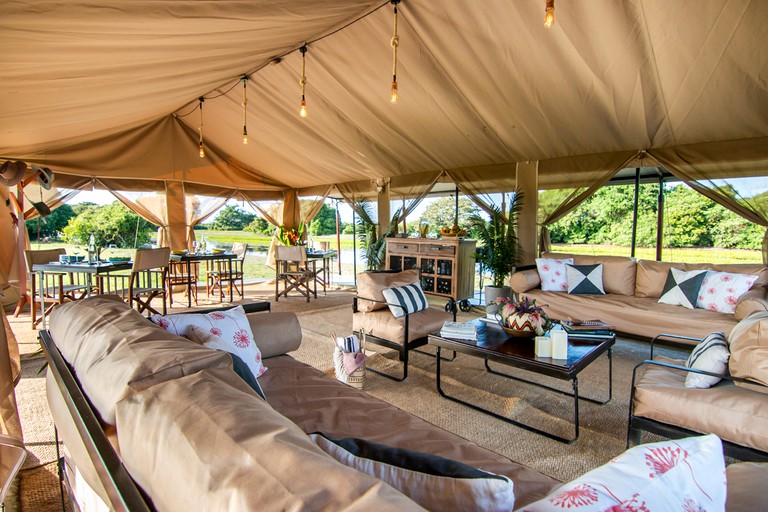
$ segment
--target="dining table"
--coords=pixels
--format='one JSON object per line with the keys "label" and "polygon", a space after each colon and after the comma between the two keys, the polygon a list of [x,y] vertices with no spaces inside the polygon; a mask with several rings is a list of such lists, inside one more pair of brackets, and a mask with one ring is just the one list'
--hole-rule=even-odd
{"label": "dining table", "polygon": [[[171,260],[186,263],[186,283],[187,289],[188,307],[192,308],[192,287],[198,284],[193,281],[192,262],[211,262],[217,260],[227,260],[228,270],[231,276],[232,270],[232,262],[238,255],[226,252],[216,252],[212,251],[203,253],[195,253],[171,254]],[[230,298],[230,302],[234,301],[233,288],[231,285],[229,290]]]}
{"label": "dining table", "polygon": [[[124,270],[131,270],[133,262],[129,260],[111,261],[106,260],[92,263],[86,262],[53,262],[38,264],[34,264],[30,270],[38,274],[38,283],[45,283],[44,276],[45,272],[65,273],[80,273],[85,274],[87,287],[86,296],[89,296],[93,285],[92,280],[93,276],[106,274],[117,271]],[[45,300],[44,293],[38,293],[39,297],[41,309],[41,325],[43,330],[46,330]]]}

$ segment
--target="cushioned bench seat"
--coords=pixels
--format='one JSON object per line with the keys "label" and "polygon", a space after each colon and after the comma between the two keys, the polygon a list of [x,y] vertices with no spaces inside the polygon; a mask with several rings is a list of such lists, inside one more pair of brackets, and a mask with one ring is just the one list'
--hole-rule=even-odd
{"label": "cushioned bench seat", "polygon": [[[659,366],[648,365],[640,369],[637,377],[634,402],[634,415],[673,425],[702,433],[714,433],[724,440],[766,452],[768,452],[768,394],[760,393],[723,381],[709,389],[685,388],[686,373]],[[684,366],[686,361],[657,357],[657,361]]]}
{"label": "cushioned bench seat", "polygon": [[383,444],[447,457],[493,473],[505,475],[513,480],[516,499],[516,508],[544,497],[558,482],[536,471],[483,448],[461,437],[433,425],[394,406],[328,377],[324,373],[289,356],[281,356],[268,359],[269,370],[259,380],[270,405],[298,425],[306,433],[321,432],[334,437],[358,437]]}

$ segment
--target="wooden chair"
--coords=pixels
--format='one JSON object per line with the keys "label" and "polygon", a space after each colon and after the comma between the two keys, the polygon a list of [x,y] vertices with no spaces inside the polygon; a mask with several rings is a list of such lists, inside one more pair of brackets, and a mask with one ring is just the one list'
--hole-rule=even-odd
{"label": "wooden chair", "polygon": [[208,297],[218,288],[219,301],[222,302],[225,295],[224,288],[225,282],[228,287],[233,287],[242,299],[244,292],[244,262],[248,248],[248,244],[237,242],[232,245],[232,253],[238,256],[231,261],[231,274],[229,268],[230,262],[223,260],[213,260],[214,268],[206,272],[206,285]]}
{"label": "wooden chair", "polygon": [[145,311],[156,314],[160,313],[151,306],[152,299],[160,297],[162,301],[162,315],[167,314],[167,279],[170,260],[170,248],[166,247],[155,249],[138,249],[135,254],[129,284],[128,294],[132,307],[134,303],[139,314]]}
{"label": "wooden chair", "polygon": [[33,328],[41,322],[42,318],[37,318],[37,312],[40,306],[40,293],[48,304],[43,314],[47,315],[53,307],[68,301],[81,299],[88,294],[89,288],[82,275],[62,272],[45,272],[42,283],[38,283],[38,273],[32,271],[33,265],[50,263],[59,261],[59,256],[67,254],[65,249],[33,250],[25,250],[25,258],[29,274],[29,295],[31,299],[31,320]]}
{"label": "wooden chair", "polygon": [[[173,286],[184,285],[184,292],[185,296],[191,291],[195,305],[198,305],[197,294],[197,284],[199,277],[200,261],[194,261],[190,262],[191,277],[187,273],[187,262],[177,261],[170,261],[167,279],[169,302],[173,307]],[[193,283],[188,289],[188,279]]]}
{"label": "wooden chair", "polygon": [[[295,290],[304,297],[309,302],[312,295],[317,299],[317,290],[315,277],[316,273],[311,267],[310,269],[305,246],[275,246],[276,279],[275,288],[275,301],[279,301],[280,296],[288,297],[290,291]],[[281,292],[279,289],[281,281],[285,289]]]}

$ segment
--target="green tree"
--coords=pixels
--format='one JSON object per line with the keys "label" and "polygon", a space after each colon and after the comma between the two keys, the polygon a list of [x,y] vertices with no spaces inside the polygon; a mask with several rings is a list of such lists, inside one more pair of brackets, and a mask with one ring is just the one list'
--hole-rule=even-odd
{"label": "green tree", "polygon": [[716,203],[686,186],[678,184],[666,193],[665,216],[665,245],[671,247],[711,247],[713,243],[713,238],[710,233],[709,218]]}
{"label": "green tree", "polygon": [[311,222],[309,228],[309,233],[313,235],[327,235],[336,233],[336,210],[327,204],[324,203],[316,216]]}
{"label": "green tree", "polygon": [[[442,227],[453,227],[455,219],[455,197],[447,196],[438,199],[432,202],[425,208],[420,221],[429,223],[430,228],[429,232],[436,235]],[[469,226],[471,218],[480,214],[480,209],[468,198],[464,196],[459,196],[459,220],[458,225],[464,227]]]}
{"label": "green tree", "polygon": [[242,230],[252,222],[256,216],[246,212],[236,205],[227,205],[221,209],[212,224],[212,229],[217,230],[231,231],[234,230]]}
{"label": "green tree", "polygon": [[92,203],[80,208],[81,212],[75,217],[71,218],[67,226],[63,229],[65,242],[84,245],[88,243],[91,234],[93,234],[98,246],[105,247],[112,243],[121,248],[129,248],[141,246],[150,242],[152,232],[158,227],[139,217],[120,202],[116,201],[108,205],[100,206]]}
{"label": "green tree", "polygon": [[61,232],[68,223],[70,219],[76,216],[76,214],[71,206],[67,204],[63,204],[52,211],[51,215],[45,218],[39,218],[28,221],[26,221],[26,225],[29,232],[30,240],[38,240],[38,225],[39,227],[39,239],[50,238],[58,238]]}
{"label": "green tree", "polygon": [[257,215],[244,229],[246,231],[262,234],[272,234],[275,228],[271,225],[263,218]]}

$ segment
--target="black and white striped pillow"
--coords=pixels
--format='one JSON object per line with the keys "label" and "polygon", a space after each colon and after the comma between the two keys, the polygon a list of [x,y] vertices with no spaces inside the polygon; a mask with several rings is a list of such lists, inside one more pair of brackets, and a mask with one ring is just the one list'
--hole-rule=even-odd
{"label": "black and white striped pillow", "polygon": [[403,286],[385,289],[381,291],[385,299],[393,316],[397,318],[429,308],[429,304],[425,295],[418,282]]}
{"label": "black and white striped pillow", "polygon": [[[698,343],[691,353],[686,363],[687,367],[720,374],[725,374],[728,366],[728,362],[730,354],[725,334],[722,332],[713,332],[705,337],[702,341]],[[686,377],[685,386],[688,388],[701,388],[706,389],[718,383],[721,379],[717,377],[693,373],[688,373]]]}

